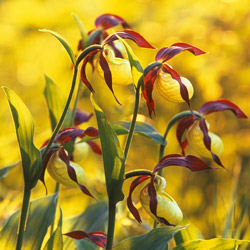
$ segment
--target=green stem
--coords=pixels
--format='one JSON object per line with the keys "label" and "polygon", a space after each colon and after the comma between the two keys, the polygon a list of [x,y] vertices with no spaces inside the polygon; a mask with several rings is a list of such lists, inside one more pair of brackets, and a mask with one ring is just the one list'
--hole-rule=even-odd
{"label": "green stem", "polygon": [[[165,149],[166,148],[166,144],[162,144],[160,145],[159,156],[159,161],[163,158]],[[168,126],[163,136],[163,142],[167,141],[166,140],[166,136],[167,137],[169,131]],[[161,177],[163,173],[163,169],[160,169],[158,173]]]}
{"label": "green stem", "polygon": [[106,250],[110,250],[112,249],[113,241],[115,226],[116,207],[116,204],[109,202],[109,210],[108,223],[107,240],[106,246]]}
{"label": "green stem", "polygon": [[130,127],[128,135],[124,152],[123,164],[125,164],[129,150],[132,139],[132,138],[134,131],[136,123],[137,116],[139,108],[140,90],[141,87],[143,83],[143,76],[139,79],[138,84],[136,90],[135,100],[135,104],[133,116]]}
{"label": "green stem", "polygon": [[[58,193],[58,197],[59,197],[60,183],[58,182],[56,182],[55,193]],[[55,222],[55,218],[54,216],[53,223],[51,225],[50,236],[52,236],[54,230]],[[57,198],[55,206],[57,207],[58,200]]]}
{"label": "green stem", "polygon": [[30,198],[31,190],[25,188],[24,191],[22,207],[20,220],[18,233],[18,237],[17,241],[16,250],[21,250],[22,245],[23,241],[24,232],[26,223],[28,210]]}
{"label": "green stem", "polygon": [[72,83],[68,98],[66,103],[62,114],[60,119],[57,124],[49,141],[44,152],[43,153],[43,158],[44,158],[51,146],[54,140],[62,125],[66,115],[72,98],[76,83],[77,73],[78,71],[77,66],[75,66],[74,71],[73,80],[72,78]]}

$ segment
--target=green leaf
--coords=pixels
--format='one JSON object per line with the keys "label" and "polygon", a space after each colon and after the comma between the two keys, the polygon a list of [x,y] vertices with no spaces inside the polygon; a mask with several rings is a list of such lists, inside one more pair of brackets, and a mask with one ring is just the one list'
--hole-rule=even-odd
{"label": "green leaf", "polygon": [[60,216],[57,228],[53,233],[47,243],[43,250],[63,250],[63,244],[62,227],[62,212],[60,208]]}
{"label": "green leaf", "polygon": [[[98,231],[103,231],[105,230],[108,217],[108,211],[107,202],[103,201],[96,203],[87,207],[87,208],[83,213],[78,216],[65,220],[63,224],[63,232],[65,233],[77,230],[81,230],[86,232],[88,233]],[[64,250],[70,250],[74,249],[75,244],[73,239],[65,236],[64,239]],[[79,241],[81,242],[83,241],[88,243],[91,245],[87,239],[83,239]]]}
{"label": "green leaf", "polygon": [[[136,122],[135,130],[134,132],[140,135],[144,136],[153,140],[157,143],[160,144],[165,145],[167,144],[166,140],[164,144],[163,139],[163,138],[161,135],[154,127],[147,123],[139,121]],[[130,126],[131,122],[121,121],[120,121],[112,124],[112,127],[115,131],[117,135],[126,134],[128,133]]]}
{"label": "green leaf", "polygon": [[[46,84],[45,86],[44,93],[49,111],[51,123],[52,131],[55,128],[59,120],[64,109],[66,103],[66,99],[58,85],[54,83],[54,81],[47,76],[45,74],[45,80]],[[62,128],[69,127],[70,125],[70,112],[68,111],[65,118]]]}
{"label": "green leaf", "polygon": [[96,245],[92,243],[88,240],[75,240],[75,243],[78,250],[96,250]]}
{"label": "green leaf", "polygon": [[14,121],[16,130],[17,137],[21,154],[22,162],[24,177],[26,188],[30,189],[35,186],[41,174],[42,170],[42,160],[40,151],[35,147],[33,143],[34,127],[34,123],[31,115],[28,109],[19,97],[11,90],[4,86],[3,88],[8,99]]}
{"label": "green leaf", "polygon": [[[52,195],[41,198],[35,200],[30,203],[28,218],[24,235],[23,245],[22,250],[40,249],[48,228],[51,224],[55,215],[56,203],[58,196],[57,194]],[[20,209],[10,217],[0,233],[0,249],[10,250],[15,249],[17,238],[18,226],[20,218]]]}
{"label": "green leaf", "polygon": [[174,237],[175,239],[176,245],[178,245],[182,243],[190,240],[199,239],[203,239],[203,237],[201,233],[197,227],[193,224],[189,222],[185,217],[182,221],[182,224],[189,225],[186,228],[176,233]]}
{"label": "green leaf", "polygon": [[233,250],[237,249],[238,246],[244,243],[249,243],[250,241],[233,239],[217,238],[213,238],[215,239],[205,240],[194,240],[185,242],[175,247],[173,250],[216,250]]}
{"label": "green leaf", "polygon": [[76,62],[76,61],[74,53],[72,49],[67,42],[62,36],[55,32],[50,30],[45,29],[41,29],[38,31],[50,33],[52,35],[57,38],[66,50],[73,64],[74,66]]}
{"label": "green leaf", "polygon": [[74,19],[77,24],[80,31],[82,40],[83,48],[86,48],[88,45],[88,35],[85,29],[83,24],[80,19],[79,19],[77,15],[73,14],[72,15]]}
{"label": "green leaf", "polygon": [[13,168],[19,165],[20,163],[21,162],[16,162],[18,163],[15,163],[11,165],[4,167],[0,169],[0,180],[6,177],[7,176],[9,171]]}
{"label": "green leaf", "polygon": [[151,230],[150,232],[140,236],[129,238],[126,239],[117,244],[113,249],[114,250],[125,250],[123,249],[132,250],[136,250],[140,249],[147,250],[166,250],[168,242],[172,239],[175,233],[184,228],[185,227],[174,227],[166,226],[164,227],[156,228]]}
{"label": "green leaf", "polygon": [[131,68],[131,71],[133,78],[135,86],[137,86],[137,84],[140,78],[143,74],[143,69],[140,62],[138,58],[134,53],[132,49],[125,40],[118,36],[117,36],[119,40],[124,46],[126,50],[130,64]]}
{"label": "green leaf", "polygon": [[122,186],[124,178],[125,166],[123,163],[123,153],[121,148],[119,142],[118,138],[115,132],[107,120],[104,113],[97,105],[94,101],[92,94],[91,96],[91,100],[95,110],[97,121],[100,136],[103,158],[107,190],[110,202],[115,204],[119,201],[123,200],[124,196],[122,192]]}

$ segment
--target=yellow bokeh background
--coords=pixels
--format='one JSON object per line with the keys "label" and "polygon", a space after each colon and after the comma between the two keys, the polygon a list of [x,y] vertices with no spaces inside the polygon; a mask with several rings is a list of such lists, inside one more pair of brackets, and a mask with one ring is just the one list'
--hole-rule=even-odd
{"label": "yellow bokeh background", "polygon": [[[58,32],[66,39],[75,51],[81,35],[71,14],[76,14],[82,21],[87,31],[93,29],[95,17],[107,13],[119,15],[132,25],[133,29],[141,34],[152,44],[159,49],[177,42],[189,43],[208,52],[207,54],[197,57],[187,52],[178,55],[169,62],[180,75],[188,78],[193,84],[195,93],[191,101],[193,107],[196,111],[204,102],[221,98],[227,99],[235,103],[249,116],[250,112],[250,25],[249,0],[206,0],[202,1],[162,0],[108,1],[86,0],[63,1],[51,0],[1,0],[0,8],[0,85],[9,87],[17,93],[28,107],[34,119],[35,127],[35,143],[38,148],[51,134],[49,117],[43,92],[45,84],[44,73],[56,82],[67,96],[71,83],[72,74],[69,57],[55,38],[38,30],[45,28]],[[232,223],[232,235],[240,225],[240,217],[247,195],[249,209],[249,185],[250,122],[246,119],[239,120],[229,111],[212,114],[207,117],[211,130],[222,138],[226,150],[221,159],[230,172],[220,169],[198,173],[193,173],[186,169],[172,167],[165,170],[164,175],[167,181],[167,192],[177,201],[185,216],[199,228],[205,238],[222,236],[226,218],[234,203],[235,207]],[[96,93],[95,97],[111,122],[130,119],[133,111],[134,93],[132,87],[115,86],[114,90],[123,105],[119,106],[114,100],[104,83],[99,79],[94,82]],[[0,139],[0,167],[17,162],[20,158],[14,127],[7,101],[3,91],[0,91]],[[0,225],[20,206],[22,195],[22,177],[20,167],[11,171],[8,177],[0,182]],[[128,160],[128,170],[139,168],[152,169],[158,162],[158,145],[146,138],[135,136]],[[168,121],[176,113],[187,109],[186,104],[173,104],[154,93],[157,118],[149,119],[145,101],[141,99],[139,119],[149,122],[163,135]],[[105,199],[105,186],[101,158],[90,152],[89,159],[81,163],[89,177],[88,187],[102,199]],[[65,218],[84,211],[84,207],[95,202],[84,196],[78,189],[73,190],[63,187],[60,200]],[[145,232],[146,225],[138,226],[125,212],[117,216],[121,223],[117,229],[116,240]],[[153,61],[156,51],[138,48],[130,43],[144,67]],[[168,145],[165,153],[181,153],[176,139],[174,126],[168,137]],[[89,97],[89,92],[84,86],[78,107],[88,112],[93,112]],[[234,237],[249,239],[250,230],[248,224],[250,211],[246,211],[242,223],[242,231]],[[45,190],[40,182],[32,193],[32,199],[45,195]],[[55,183],[47,176],[49,193],[52,193]],[[93,117],[90,122],[81,127],[97,126]],[[128,191],[129,180],[124,186],[125,196]],[[152,220],[145,217],[145,222],[152,226]],[[120,143],[124,144],[125,137],[120,137]],[[207,161],[215,168],[214,163]],[[189,149],[188,153],[194,153]]]}

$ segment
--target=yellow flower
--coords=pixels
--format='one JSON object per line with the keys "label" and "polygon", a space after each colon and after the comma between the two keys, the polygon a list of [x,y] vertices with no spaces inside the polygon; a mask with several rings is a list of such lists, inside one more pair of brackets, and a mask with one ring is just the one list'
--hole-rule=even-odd
{"label": "yellow flower", "polygon": [[[193,148],[194,152],[195,151],[201,155],[208,158],[212,158],[212,156],[210,152],[205,146],[203,140],[203,134],[199,126],[199,121],[195,121],[193,125],[187,130],[187,134],[186,134],[189,145]],[[212,152],[219,156],[221,156],[223,152],[224,149],[222,140],[215,134],[211,132],[208,132],[208,134],[211,139],[211,148]],[[209,127],[209,125],[207,122],[207,127]]]}
{"label": "yellow flower", "polygon": [[[51,157],[47,165],[47,167],[48,171],[52,178],[56,180],[58,182],[64,185],[74,187],[74,186],[78,186],[76,182],[75,182],[69,177],[66,163],[60,159],[59,155],[59,151],[56,151]],[[77,178],[78,183],[82,185],[84,185],[86,181],[86,177],[83,168],[79,165],[71,161],[70,162],[70,166],[74,168]]]}
{"label": "yellow flower", "polygon": [[[180,92],[180,85],[178,81],[174,79],[173,79],[171,75],[160,70],[159,74],[158,75],[154,84],[154,86],[156,90],[161,96],[167,100],[175,103],[184,102]],[[182,82],[186,87],[188,91],[189,98],[190,100],[194,92],[193,87],[191,83],[187,78],[181,77]]]}
{"label": "yellow flower", "polygon": [[[112,84],[123,85],[129,85],[129,84],[133,83],[130,65],[129,61],[121,58],[115,57],[114,51],[110,49],[106,47],[102,53],[108,64],[112,77]],[[104,78],[104,74],[99,62],[99,60],[97,60],[97,71],[102,78]]]}
{"label": "yellow flower", "polygon": [[[155,180],[154,183],[156,191],[157,201],[157,208],[156,212],[158,217],[161,217],[167,220],[170,224],[175,225],[179,224],[181,221],[183,217],[182,212],[174,199],[164,191],[166,186],[166,182],[165,179],[159,176],[155,176]],[[158,221],[158,219],[152,213],[150,209],[150,197],[148,193],[148,188],[149,184],[148,184],[141,190],[140,195],[140,199],[142,206],[145,210],[154,220]]]}

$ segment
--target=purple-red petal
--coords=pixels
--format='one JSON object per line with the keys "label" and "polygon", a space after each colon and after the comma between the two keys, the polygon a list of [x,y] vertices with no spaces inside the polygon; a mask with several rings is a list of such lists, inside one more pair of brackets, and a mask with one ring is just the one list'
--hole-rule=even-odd
{"label": "purple-red petal", "polygon": [[85,122],[89,121],[89,120],[93,115],[93,113],[87,113],[81,110],[77,109],[75,113],[74,122],[74,126],[77,126]]}
{"label": "purple-red petal", "polygon": [[160,68],[161,67],[156,67],[154,68],[148,72],[148,73],[144,78],[144,85],[143,96],[146,101],[150,117],[152,117],[152,113],[156,114],[155,113],[155,104],[153,99],[152,94],[154,87],[154,83],[157,77],[158,72]]}
{"label": "purple-red petal", "polygon": [[159,50],[155,58],[156,61],[160,61],[164,62],[170,59],[180,53],[187,50],[194,54],[196,56],[203,54],[207,53],[206,52],[198,48],[193,46],[186,43],[175,43],[169,47],[165,47]]}
{"label": "purple-red petal", "polygon": [[107,236],[105,233],[101,232],[97,232],[87,233],[83,231],[78,230],[74,231],[67,233],[63,234],[77,240],[80,240],[84,238],[89,238],[92,242],[101,247],[105,249],[106,248]]}
{"label": "purple-red petal", "polygon": [[116,15],[110,14],[104,14],[100,16],[95,20],[95,25],[97,28],[100,27],[103,29],[108,29],[112,27],[116,26],[120,24],[124,27],[122,28],[130,29],[131,27],[124,19]]}
{"label": "purple-red petal", "polygon": [[205,163],[200,159],[192,155],[183,156],[181,155],[175,154],[171,154],[162,158],[158,164],[154,167],[153,173],[154,173],[166,167],[171,166],[179,166],[188,168],[192,171],[197,172],[195,171],[200,171],[208,169],[213,169]]}
{"label": "purple-red petal", "polygon": [[213,160],[220,166],[226,169],[223,165],[220,159],[216,154],[212,152],[211,145],[211,139],[208,133],[208,130],[205,119],[203,118],[202,118],[199,123],[199,126],[203,134],[203,141],[205,146],[211,153]]}
{"label": "purple-red petal", "polygon": [[146,48],[155,49],[154,45],[153,47],[149,42],[147,42],[145,38],[138,33],[134,31],[130,30],[125,30],[123,31],[119,31],[113,34],[112,34],[106,38],[103,42],[103,46],[112,42],[116,40],[118,40],[118,36],[122,38],[123,39],[129,39],[135,42],[139,47]]}
{"label": "purple-red petal", "polygon": [[132,193],[137,186],[144,181],[150,178],[150,176],[144,176],[146,175],[138,177],[131,183],[129,193],[127,200],[127,204],[128,208],[132,214],[139,223],[143,222],[142,221],[140,217],[139,213],[135,206],[133,205],[132,198]]}
{"label": "purple-red petal", "polygon": [[[183,144],[183,143],[182,139],[183,135],[188,128],[193,124],[196,119],[192,116],[188,117],[187,117],[180,120],[177,127],[176,132],[177,139],[182,149],[182,154],[185,155],[184,149],[185,150],[186,143]],[[185,139],[184,142],[186,141]]]}
{"label": "purple-red petal", "polygon": [[100,154],[101,156],[102,152],[101,148],[96,142],[92,141],[87,141],[86,143],[90,146],[94,153],[95,151],[96,154]]}
{"label": "purple-red petal", "polygon": [[206,102],[199,110],[199,113],[206,115],[215,112],[219,111],[228,110],[232,111],[236,116],[238,118],[247,118],[247,116],[238,106],[231,102],[227,100],[223,99],[219,100]]}

